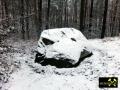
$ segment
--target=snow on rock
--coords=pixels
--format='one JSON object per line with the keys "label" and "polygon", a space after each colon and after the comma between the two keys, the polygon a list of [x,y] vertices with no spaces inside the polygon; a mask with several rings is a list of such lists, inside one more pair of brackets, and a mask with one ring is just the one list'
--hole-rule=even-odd
{"label": "snow on rock", "polygon": [[[44,30],[41,35],[40,40],[38,42],[38,52],[42,54],[47,58],[58,58],[59,56],[64,58],[67,59],[65,58],[72,60],[73,60],[72,63],[73,64],[77,63],[79,61],[80,55],[80,54],[83,50],[84,48],[85,50],[85,45],[87,45],[88,41],[83,34],[79,31],[73,28],[58,28],[56,29],[52,29]],[[47,39],[55,43],[47,45],[46,46],[45,42],[49,42],[50,41],[45,41],[42,39]],[[60,56],[61,55],[63,56]]]}
{"label": "snow on rock", "polygon": [[44,30],[41,35],[41,37],[48,38],[54,41],[59,41],[57,40],[64,39],[65,37],[68,38],[73,38],[77,40],[86,41],[86,39],[84,35],[79,31],[73,28],[55,28],[57,29],[52,29]]}
{"label": "snow on rock", "polygon": [[[78,61],[80,57],[80,53],[83,51],[84,47],[82,45],[75,42],[71,42],[71,40],[66,38],[67,39],[63,39],[63,40],[59,42],[54,44],[53,46],[55,51],[56,51],[65,55],[69,55],[67,58],[77,61],[74,63],[78,62]],[[67,43],[66,44],[66,42],[67,42]]]}

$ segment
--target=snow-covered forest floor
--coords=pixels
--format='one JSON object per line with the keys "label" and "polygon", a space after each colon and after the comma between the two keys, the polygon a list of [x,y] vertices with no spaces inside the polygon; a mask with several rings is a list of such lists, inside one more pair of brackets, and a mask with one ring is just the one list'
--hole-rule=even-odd
{"label": "snow-covered forest floor", "polygon": [[[34,63],[35,56],[35,52],[37,45],[37,40],[20,40],[17,38],[12,38],[14,37],[7,39],[4,41],[4,46],[0,47],[0,89],[3,90],[101,90],[98,86],[98,81],[99,77],[109,77],[114,76],[119,78],[119,84],[120,82],[120,37],[110,38],[106,38],[102,40],[98,39],[90,40],[90,41],[93,45],[94,49],[93,50],[93,56],[86,59],[77,67],[75,68],[65,68],[59,69],[55,67],[51,66],[42,66],[39,64]],[[119,88],[113,89],[101,89],[104,90],[120,90],[120,83],[118,87]]]}

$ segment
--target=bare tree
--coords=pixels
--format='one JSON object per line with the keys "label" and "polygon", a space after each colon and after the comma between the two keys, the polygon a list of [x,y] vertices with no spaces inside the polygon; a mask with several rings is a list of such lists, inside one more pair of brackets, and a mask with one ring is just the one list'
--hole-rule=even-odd
{"label": "bare tree", "polygon": [[80,31],[83,31],[84,29],[84,24],[83,26],[84,22],[84,12],[85,4],[85,0],[81,0],[80,9],[80,29],[79,27]]}
{"label": "bare tree", "polygon": [[115,36],[116,34],[115,33],[116,31],[114,29],[116,22],[115,24],[117,12],[119,0],[114,0],[116,1],[113,1],[112,11],[111,14],[111,18],[110,16],[111,21],[110,26],[111,36]]}
{"label": "bare tree", "polygon": [[92,24],[93,12],[93,6],[94,0],[91,0],[90,10],[89,23],[89,31],[91,31]]}
{"label": "bare tree", "polygon": [[20,19],[21,27],[22,31],[21,29],[22,36],[22,39],[25,39],[25,30],[24,17],[24,0],[20,0],[20,12],[21,18]]}
{"label": "bare tree", "polygon": [[47,12],[46,17],[46,22],[47,20],[46,25],[46,29],[49,29],[49,25],[50,21],[49,22],[50,12],[50,6],[51,0],[48,0]]}
{"label": "bare tree", "polygon": [[78,20],[77,16],[78,12],[77,13],[78,8],[77,10],[77,4],[78,0],[74,0],[74,23],[77,24],[77,18]]}
{"label": "bare tree", "polygon": [[68,2],[67,4],[68,0],[65,0],[65,8],[64,13],[65,11],[64,18],[65,16],[64,21],[65,28],[66,27],[68,27]]}
{"label": "bare tree", "polygon": [[105,36],[106,23],[107,16],[108,6],[108,0],[105,0],[104,15],[103,18],[103,23],[102,27],[101,38],[104,38]]}
{"label": "bare tree", "polygon": [[[27,38],[29,39],[30,38],[29,33],[29,17],[26,17],[25,22],[26,20],[26,30]],[[30,15],[29,14],[30,9],[29,11],[30,4],[29,6],[29,0],[25,0],[26,6],[26,16]]]}
{"label": "bare tree", "polygon": [[9,19],[8,6],[8,1],[6,0],[1,0],[2,13],[2,19],[5,19],[3,24],[3,28],[8,28],[9,26]]}
{"label": "bare tree", "polygon": [[41,34],[42,30],[42,0],[38,0],[38,36]]}

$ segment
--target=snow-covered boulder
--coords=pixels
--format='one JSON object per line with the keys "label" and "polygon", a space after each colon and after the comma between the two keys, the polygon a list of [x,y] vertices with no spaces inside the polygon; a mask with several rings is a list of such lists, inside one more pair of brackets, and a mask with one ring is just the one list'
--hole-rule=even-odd
{"label": "snow-covered boulder", "polygon": [[71,67],[79,65],[80,62],[87,57],[92,55],[92,53],[86,49],[86,44],[88,41],[83,34],[79,31],[73,28],[58,28],[56,29],[52,29],[44,30],[41,34],[40,38],[38,42],[38,46],[37,51],[35,62],[41,63],[43,65],[49,65],[47,64],[53,65],[57,67]]}

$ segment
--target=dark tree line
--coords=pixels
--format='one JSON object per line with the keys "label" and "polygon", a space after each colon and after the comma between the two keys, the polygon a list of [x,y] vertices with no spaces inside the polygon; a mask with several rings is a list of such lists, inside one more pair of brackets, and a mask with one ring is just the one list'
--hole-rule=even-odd
{"label": "dark tree line", "polygon": [[72,27],[78,29],[88,38],[103,38],[107,36],[111,37],[116,36],[118,36],[120,32],[120,1],[118,0],[0,0],[0,32],[10,30],[14,30],[16,33],[17,34],[21,33],[21,35],[20,35],[23,39],[28,38],[28,39],[34,36],[40,37],[39,36],[43,29],[55,28]]}

